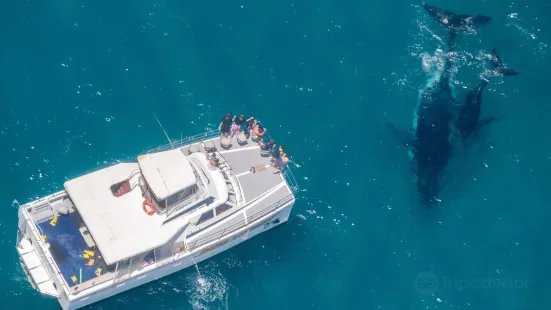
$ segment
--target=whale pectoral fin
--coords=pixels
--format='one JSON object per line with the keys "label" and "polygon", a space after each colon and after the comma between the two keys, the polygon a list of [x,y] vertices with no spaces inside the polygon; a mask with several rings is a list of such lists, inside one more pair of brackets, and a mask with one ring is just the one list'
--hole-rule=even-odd
{"label": "whale pectoral fin", "polygon": [[507,68],[508,67],[504,64],[503,64],[495,48],[493,48],[491,52],[492,57],[491,58],[494,70],[495,70],[499,73],[504,75],[505,76],[515,76],[519,74],[519,72],[513,69]]}
{"label": "whale pectoral fin", "polygon": [[473,131],[471,135],[472,136],[478,137],[482,129],[491,124],[495,121],[499,120],[498,118],[494,117],[488,117],[490,118],[481,119],[476,126]]}
{"label": "whale pectoral fin", "polygon": [[479,121],[478,127],[482,127],[490,124],[500,119],[493,117],[488,117],[490,118],[483,119]]}
{"label": "whale pectoral fin", "polygon": [[481,27],[491,22],[491,17],[482,15],[471,15],[461,14],[463,15],[459,15],[459,18],[464,21],[469,21],[475,26]]}
{"label": "whale pectoral fin", "polygon": [[429,15],[439,22],[445,26],[449,26],[450,19],[454,19],[458,16],[457,15],[451,11],[447,10],[431,5],[430,5],[425,2],[423,2],[423,7]]}
{"label": "whale pectoral fin", "polygon": [[386,121],[387,125],[388,126],[390,130],[400,143],[403,146],[410,149],[414,147],[414,141],[415,141],[414,137],[413,132],[411,129],[407,130],[401,130],[396,127],[392,122],[388,121]]}

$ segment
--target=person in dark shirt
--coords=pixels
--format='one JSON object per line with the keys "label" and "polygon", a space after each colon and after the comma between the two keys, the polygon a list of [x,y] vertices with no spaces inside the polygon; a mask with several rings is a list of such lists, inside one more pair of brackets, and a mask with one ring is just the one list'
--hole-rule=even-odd
{"label": "person in dark shirt", "polygon": [[238,119],[237,115],[233,117],[233,124],[231,130],[231,135],[232,137],[240,132],[242,126],[245,121],[244,116],[245,115],[241,114]]}
{"label": "person in dark shirt", "polygon": [[275,144],[275,141],[272,139],[271,139],[266,143],[261,142],[261,149],[265,151],[272,151],[273,148]]}
{"label": "person in dark shirt", "polygon": [[230,117],[230,113],[228,113],[221,121],[220,126],[219,124],[219,129],[221,133],[221,136],[228,137],[230,131],[231,121]]}
{"label": "person in dark shirt", "polygon": [[272,164],[278,160],[284,152],[285,148],[284,144],[283,146],[282,144],[279,148],[272,152],[272,154],[270,160],[272,163]]}

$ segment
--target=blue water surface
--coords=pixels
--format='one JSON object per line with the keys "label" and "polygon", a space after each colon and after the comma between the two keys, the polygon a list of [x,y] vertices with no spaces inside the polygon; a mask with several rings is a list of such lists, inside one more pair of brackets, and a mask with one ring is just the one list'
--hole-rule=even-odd
{"label": "blue water surface", "polygon": [[0,204],[4,210],[0,220],[0,303],[7,309],[60,309],[56,300],[42,296],[31,288],[19,264],[16,250],[17,210],[10,206],[14,198],[23,203],[61,189],[66,180],[120,161],[135,160],[138,153],[167,141],[151,113],[155,113],[173,139],[216,128],[221,117],[228,112],[259,117],[279,144],[283,142],[300,168],[293,168],[301,189],[288,223],[198,265],[200,274],[193,267],[88,307],[94,309],[474,309],[530,310],[551,308],[549,262],[551,258],[549,211],[551,175],[551,111],[548,95],[550,76],[549,44],[551,40],[550,6],[544,1],[461,1],[439,0],[432,3],[460,13],[486,14],[494,18],[488,26],[459,37],[456,60],[459,69],[454,81],[458,99],[477,84],[491,48],[497,48],[503,61],[521,73],[518,77],[494,78],[483,95],[483,116],[500,118],[466,146],[457,150],[444,177],[441,205],[428,211],[418,206],[412,169],[405,148],[385,123],[390,120],[405,131],[411,124],[419,93],[431,76],[423,70],[422,59],[427,60],[433,70],[442,59],[436,49],[446,50],[446,31],[423,12],[420,1],[284,1],[42,1],[1,1],[0,6],[0,155]]}

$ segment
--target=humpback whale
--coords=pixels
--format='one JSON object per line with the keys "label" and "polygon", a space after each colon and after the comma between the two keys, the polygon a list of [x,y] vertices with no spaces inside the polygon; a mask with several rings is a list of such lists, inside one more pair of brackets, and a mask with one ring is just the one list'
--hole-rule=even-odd
{"label": "humpback whale", "polygon": [[426,207],[430,207],[435,203],[439,201],[438,197],[440,190],[440,176],[448,164],[451,154],[452,148],[450,139],[452,134],[456,112],[455,98],[450,83],[451,76],[453,71],[453,59],[455,38],[457,34],[485,25],[491,21],[491,17],[480,15],[461,15],[424,3],[424,8],[427,13],[448,29],[448,48],[443,69],[439,76],[432,80],[422,92],[415,113],[413,128],[413,140],[410,145],[410,149],[416,168],[418,194],[421,202]]}
{"label": "humpback whale", "polygon": [[507,68],[501,61],[495,49],[492,49],[491,62],[494,70],[482,73],[479,84],[467,94],[465,102],[461,107],[457,118],[455,122],[455,126],[464,142],[477,128],[489,124],[495,120],[495,118],[490,118],[479,120],[481,112],[482,96],[482,92],[489,83],[490,79],[498,75],[511,76],[517,75],[519,73],[512,69]]}

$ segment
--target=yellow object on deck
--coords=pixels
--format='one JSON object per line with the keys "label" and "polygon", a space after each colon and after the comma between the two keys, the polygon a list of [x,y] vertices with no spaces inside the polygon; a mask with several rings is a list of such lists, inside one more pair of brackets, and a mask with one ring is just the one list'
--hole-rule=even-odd
{"label": "yellow object on deck", "polygon": [[81,254],[80,257],[83,258],[87,259],[91,257],[87,254]]}
{"label": "yellow object on deck", "polygon": [[102,269],[101,268],[97,268],[95,271],[96,276],[98,276],[98,278],[101,274]]}
{"label": "yellow object on deck", "polygon": [[73,282],[74,283],[76,284],[77,282],[77,277],[76,276],[72,276],[71,279]]}
{"label": "yellow object on deck", "polygon": [[50,225],[52,226],[56,226],[58,218],[56,217],[55,217],[50,221]]}
{"label": "yellow object on deck", "polygon": [[47,237],[46,235],[41,235],[42,240],[44,243]]}
{"label": "yellow object on deck", "polygon": [[90,256],[94,256],[95,253],[93,251],[85,250],[84,249],[84,253]]}
{"label": "yellow object on deck", "polygon": [[94,263],[94,259],[90,259],[86,264],[86,266],[92,266]]}

